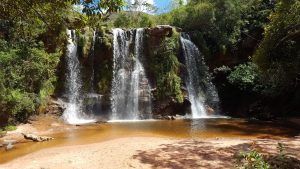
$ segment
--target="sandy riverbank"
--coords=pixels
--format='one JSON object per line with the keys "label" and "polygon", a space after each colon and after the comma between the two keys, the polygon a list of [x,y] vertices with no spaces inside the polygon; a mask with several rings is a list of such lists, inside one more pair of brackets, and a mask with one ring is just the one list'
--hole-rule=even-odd
{"label": "sandy riverbank", "polygon": [[[234,155],[240,151],[248,149],[253,144],[253,140],[227,139],[172,139],[149,137],[129,137],[85,145],[78,145],[63,147],[44,149],[16,159],[0,166],[0,168],[7,169],[16,169],[20,168],[27,169],[59,169],[92,169],[116,169],[137,168],[141,169],[154,168],[174,168],[178,169],[191,168],[230,168],[234,167]],[[300,138],[279,140],[284,143],[289,154],[300,159]],[[255,143],[265,152],[276,152],[277,140],[257,140],[256,138]]]}
{"label": "sandy riverbank", "polygon": [[28,123],[24,124],[20,124],[18,125],[16,130],[7,132],[7,133],[4,137],[0,138],[0,144],[6,140],[14,140],[15,143],[21,143],[28,142],[28,140],[25,140],[22,134],[23,133],[28,133],[38,135],[45,135],[45,136],[68,131],[69,130],[75,129],[79,128],[79,126],[69,125],[64,123],[63,120],[56,116],[51,114],[40,114],[42,115],[35,116],[30,119]]}
{"label": "sandy riverbank", "polygon": [[[5,156],[2,162],[8,162],[0,165],[0,169],[17,169],[21,168],[36,169],[55,169],[59,168],[64,169],[86,169],[95,168],[104,169],[137,168],[141,169],[146,168],[173,168],[177,169],[196,168],[231,168],[235,166],[235,161],[234,155],[253,146],[253,142],[258,146],[260,151],[268,153],[276,153],[277,142],[284,143],[286,153],[290,156],[300,159],[300,138],[292,136],[286,137],[277,137],[288,133],[283,133],[289,129],[268,126],[264,126],[264,130],[257,129],[255,125],[241,121],[201,121],[200,127],[205,127],[205,130],[198,129],[197,132],[203,135],[186,135],[190,132],[190,123],[182,121],[166,121],[150,122],[141,124],[137,123],[121,124],[123,123],[109,124],[95,124],[91,126],[79,126],[67,125],[58,117],[46,114],[35,117],[27,124],[23,124],[19,125],[16,131],[9,132],[6,137],[0,138],[0,142],[6,140],[16,140],[17,143],[28,142],[28,143],[16,145],[12,151],[5,152],[3,146],[0,156],[0,159],[3,152]],[[42,144],[34,143],[24,139],[21,133],[31,133],[39,135],[54,135],[55,140]],[[194,127],[199,127],[198,123],[193,123]]]}

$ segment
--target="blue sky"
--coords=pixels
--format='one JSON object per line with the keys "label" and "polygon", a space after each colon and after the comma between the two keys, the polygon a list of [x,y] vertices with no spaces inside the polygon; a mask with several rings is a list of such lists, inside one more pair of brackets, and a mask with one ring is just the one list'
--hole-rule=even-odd
{"label": "blue sky", "polygon": [[[158,9],[157,13],[159,13],[168,12],[170,9],[171,1],[173,0],[144,0],[146,1],[154,3],[154,4]],[[77,7],[80,9],[78,9],[79,11],[82,7],[83,6],[79,7],[81,6]],[[127,2],[129,1],[130,3],[130,0],[124,0]],[[96,0],[96,2],[98,1],[100,0]]]}
{"label": "blue sky", "polygon": [[158,13],[164,12],[165,11],[169,8],[171,0],[154,0],[155,5],[158,9]]}

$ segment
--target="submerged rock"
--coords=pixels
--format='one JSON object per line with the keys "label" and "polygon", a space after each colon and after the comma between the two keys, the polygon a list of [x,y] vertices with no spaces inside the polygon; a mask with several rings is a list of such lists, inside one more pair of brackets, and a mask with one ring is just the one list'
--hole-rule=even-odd
{"label": "submerged rock", "polygon": [[4,140],[2,145],[1,143],[0,146],[1,148],[3,146],[4,147],[6,151],[10,150],[14,147],[13,143],[14,144],[18,141],[14,140]]}
{"label": "submerged rock", "polygon": [[214,114],[215,110],[209,106],[207,104],[206,106],[206,111],[208,115],[210,115]]}
{"label": "submerged rock", "polygon": [[48,141],[53,139],[55,138],[44,136],[39,136],[32,134],[26,134],[22,133],[22,135],[23,135],[25,139],[30,140],[37,142],[38,142]]}
{"label": "submerged rock", "polygon": [[9,143],[5,148],[6,151],[10,150],[15,146],[11,143]]}

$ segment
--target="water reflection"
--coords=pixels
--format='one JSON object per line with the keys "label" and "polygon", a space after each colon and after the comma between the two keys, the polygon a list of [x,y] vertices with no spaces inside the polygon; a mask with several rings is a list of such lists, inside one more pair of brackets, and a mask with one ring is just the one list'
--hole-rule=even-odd
{"label": "water reflection", "polygon": [[198,134],[199,132],[207,130],[206,129],[206,121],[202,119],[194,119],[196,120],[191,120],[190,125],[190,134],[193,138],[193,136]]}

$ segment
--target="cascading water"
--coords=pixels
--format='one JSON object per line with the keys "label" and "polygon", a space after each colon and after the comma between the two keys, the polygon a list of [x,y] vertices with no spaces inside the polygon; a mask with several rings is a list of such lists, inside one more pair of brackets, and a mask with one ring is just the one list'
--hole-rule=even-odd
{"label": "cascading water", "polygon": [[79,61],[77,57],[77,46],[74,42],[76,38],[75,36],[75,32],[70,30],[67,30],[68,37],[68,44],[67,49],[68,49],[66,57],[67,67],[66,83],[67,91],[67,96],[68,102],[65,110],[63,114],[63,118],[67,123],[74,124],[78,124],[94,122],[94,120],[90,119],[89,119],[83,114],[82,109],[82,99],[80,96],[80,90],[82,85],[81,81],[80,72],[80,65]]}
{"label": "cascading water", "polygon": [[180,38],[181,42],[187,70],[186,82],[187,92],[188,90],[189,99],[191,103],[192,114],[192,118],[198,118],[207,117],[206,105],[209,101],[214,106],[218,104],[219,101],[217,93],[214,86],[211,81],[210,76],[208,73],[208,69],[204,62],[203,57],[200,52],[196,45],[191,41],[189,35],[182,33]]}
{"label": "cascading water", "polygon": [[114,29],[113,32],[114,37],[113,44],[113,56],[114,60],[113,71],[113,78],[111,95],[112,105],[112,120],[139,120],[141,115],[148,118],[151,113],[151,98],[150,87],[147,79],[145,73],[142,63],[140,61],[143,51],[142,49],[143,45],[143,39],[144,29],[136,29],[135,39],[134,58],[130,54],[130,47],[132,36],[132,31],[128,37],[127,32],[121,29]]}
{"label": "cascading water", "polygon": [[135,62],[134,69],[131,75],[131,89],[130,93],[132,93],[131,101],[128,103],[134,103],[131,105],[129,104],[128,110],[130,110],[130,107],[133,107],[133,112],[131,113],[135,113],[136,118],[137,117],[139,112],[145,117],[150,118],[151,116],[151,89],[147,78],[146,77],[144,68],[141,62],[141,60],[143,57],[143,49],[144,29],[140,28],[139,28],[137,30],[136,28],[135,41]]}

